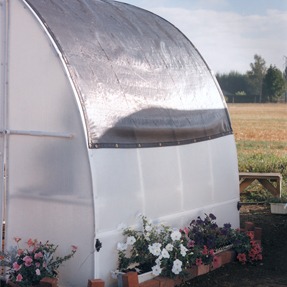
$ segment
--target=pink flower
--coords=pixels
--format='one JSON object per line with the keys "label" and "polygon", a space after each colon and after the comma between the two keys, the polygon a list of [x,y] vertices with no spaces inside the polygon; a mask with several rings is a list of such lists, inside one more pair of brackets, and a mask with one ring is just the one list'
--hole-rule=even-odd
{"label": "pink flower", "polygon": [[20,266],[17,262],[14,262],[13,265],[12,265],[14,270],[17,271],[21,268],[21,264]]}
{"label": "pink flower", "polygon": [[30,247],[35,245],[36,241],[37,240],[33,240],[30,238],[27,242],[28,246]]}
{"label": "pink flower", "polygon": [[38,269],[40,267],[40,263],[38,262],[36,262],[35,265]]}
{"label": "pink flower", "polygon": [[202,252],[203,255],[208,255],[208,250],[206,246],[204,244],[204,248]]}
{"label": "pink flower", "polygon": [[35,253],[34,258],[34,259],[38,259],[43,257],[43,256],[42,252],[37,252],[39,253]]}
{"label": "pink flower", "polygon": [[20,257],[21,253],[22,255],[24,251],[23,250],[23,249],[19,249],[18,248],[17,253]]}
{"label": "pink flower", "polygon": [[202,265],[202,259],[200,258],[196,258],[196,264],[197,266]]}
{"label": "pink flower", "polygon": [[209,253],[211,256],[214,256],[214,251],[215,250],[211,249],[210,248]]}
{"label": "pink flower", "polygon": [[23,276],[19,273],[16,278],[17,283],[18,282],[21,282],[23,278]]}
{"label": "pink flower", "polygon": [[36,271],[36,275],[40,276],[41,274],[40,270],[38,269],[36,269],[35,273]]}
{"label": "pink flower", "polygon": [[17,244],[20,240],[21,242],[21,238],[19,237],[14,237],[14,240]]}
{"label": "pink flower", "polygon": [[72,251],[75,252],[76,252],[78,247],[74,245],[70,246],[72,247]]}
{"label": "pink flower", "polygon": [[25,261],[25,266],[28,267],[32,265],[33,259],[29,256],[25,256],[23,259],[24,263]]}
{"label": "pink flower", "polygon": [[195,246],[195,241],[192,240],[188,242],[187,247],[190,248],[191,248]]}

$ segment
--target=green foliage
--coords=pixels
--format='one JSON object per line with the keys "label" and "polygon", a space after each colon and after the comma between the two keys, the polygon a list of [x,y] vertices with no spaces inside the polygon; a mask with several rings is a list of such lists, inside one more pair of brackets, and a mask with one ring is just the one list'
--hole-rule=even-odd
{"label": "green foliage", "polygon": [[254,153],[252,154],[239,154],[238,157],[239,171],[242,172],[259,172],[272,173],[276,172],[281,173],[284,179],[286,180],[287,178],[287,155],[285,156],[277,156],[273,154],[260,154]]}
{"label": "green foliage", "polygon": [[277,102],[278,100],[283,94],[285,90],[285,80],[284,80],[282,72],[274,66],[271,65],[268,69],[266,74],[263,80],[263,101],[266,102]]}
{"label": "green foliage", "polygon": [[266,72],[266,63],[264,59],[259,55],[255,54],[254,57],[254,63],[252,63],[250,64],[251,70],[247,72],[247,74],[250,84],[252,87],[252,94],[260,95],[259,96],[259,102],[261,102],[262,92],[263,84],[263,80],[265,76]]}
{"label": "green foliage", "polygon": [[229,93],[235,94],[239,92],[244,93],[250,93],[251,89],[249,84],[247,75],[239,74],[241,73],[233,71],[228,74],[217,74],[216,77],[219,84],[222,90]]}
{"label": "green foliage", "polygon": [[257,96],[259,102],[276,102],[280,99],[284,92],[287,88],[287,67],[283,73],[272,64],[267,70],[265,61],[260,55],[254,54],[254,62],[249,64],[251,69],[244,74],[238,72],[232,71],[227,74],[216,74],[217,80],[223,92],[227,96],[246,96],[246,98],[237,99],[241,102],[249,102]]}
{"label": "green foliage", "polygon": [[272,197],[268,199],[268,202],[271,203],[287,203],[287,194],[280,197],[281,198],[276,197]]}

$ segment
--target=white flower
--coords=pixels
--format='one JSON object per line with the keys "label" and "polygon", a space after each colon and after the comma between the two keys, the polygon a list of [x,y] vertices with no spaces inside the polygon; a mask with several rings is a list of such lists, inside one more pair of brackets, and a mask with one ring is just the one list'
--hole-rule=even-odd
{"label": "white flower", "polygon": [[161,264],[161,262],[162,256],[159,256],[155,261],[156,264],[160,266]]}
{"label": "white flower", "polygon": [[170,256],[168,252],[164,247],[161,252],[162,257],[165,258],[170,258]]}
{"label": "white flower", "polygon": [[173,266],[172,271],[173,273],[177,275],[178,274],[182,271],[182,268],[177,266]]}
{"label": "white flower", "polygon": [[176,230],[171,233],[171,237],[173,241],[180,240],[181,238],[181,233],[177,230]]}
{"label": "white flower", "polygon": [[181,267],[182,265],[182,261],[178,260],[180,259],[175,259],[177,260],[174,260],[173,265],[175,267]]}
{"label": "white flower", "polygon": [[161,269],[159,265],[156,265],[152,267],[152,273],[157,276],[160,275],[161,271],[162,273],[162,267]]}
{"label": "white flower", "polygon": [[186,256],[186,253],[188,250],[186,247],[181,244],[180,243],[180,248],[181,252],[180,250],[182,256]]}
{"label": "white flower", "polygon": [[126,250],[127,248],[127,244],[123,243],[120,243],[120,241],[117,245],[117,250],[122,251]]}
{"label": "white flower", "polygon": [[130,236],[128,237],[127,238],[127,243],[125,244],[129,245],[133,245],[136,241],[135,237],[134,236]]}
{"label": "white flower", "polygon": [[170,244],[167,244],[165,248],[166,248],[167,251],[172,251],[174,247],[173,245],[169,243]]}
{"label": "white flower", "polygon": [[145,227],[145,231],[148,232],[150,232],[152,230],[152,226],[150,225],[146,225]]}
{"label": "white flower", "polygon": [[40,276],[41,274],[40,270],[38,269],[36,269],[35,273],[36,271],[36,275]]}
{"label": "white flower", "polygon": [[145,235],[144,233],[144,238],[148,241],[150,241],[150,234],[148,231]]}
{"label": "white flower", "polygon": [[178,274],[182,271],[182,262],[180,260],[176,259],[173,263],[172,272],[177,275]]}
{"label": "white flower", "polygon": [[148,248],[151,253],[155,256],[159,256],[161,253],[161,244],[159,243],[153,243],[151,246],[150,244]]}

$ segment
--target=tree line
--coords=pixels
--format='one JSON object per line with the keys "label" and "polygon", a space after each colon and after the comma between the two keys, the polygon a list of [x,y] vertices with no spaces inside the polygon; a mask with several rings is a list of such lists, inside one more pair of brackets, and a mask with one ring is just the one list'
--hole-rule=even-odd
{"label": "tree line", "polygon": [[272,102],[277,102],[282,100],[286,102],[287,98],[287,65],[282,73],[275,65],[271,65],[267,69],[265,60],[259,55],[255,54],[253,63],[250,63],[250,70],[243,74],[233,71],[227,74],[221,74],[217,73],[216,76],[218,82],[228,102],[257,102],[261,103]]}

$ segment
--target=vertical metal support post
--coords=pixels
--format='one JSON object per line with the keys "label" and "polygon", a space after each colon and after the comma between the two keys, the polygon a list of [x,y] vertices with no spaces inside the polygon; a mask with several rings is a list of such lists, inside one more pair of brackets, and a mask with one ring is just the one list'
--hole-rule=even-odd
{"label": "vertical metal support post", "polygon": [[[1,64],[0,77],[0,127],[3,132],[6,128],[7,117],[6,113],[8,88],[8,14],[9,0],[0,0],[0,60]],[[5,166],[6,158],[6,136],[4,132],[0,136],[0,224],[1,228],[0,233],[0,244],[3,249],[3,235],[5,219],[6,209],[6,164]]]}

